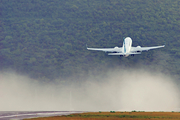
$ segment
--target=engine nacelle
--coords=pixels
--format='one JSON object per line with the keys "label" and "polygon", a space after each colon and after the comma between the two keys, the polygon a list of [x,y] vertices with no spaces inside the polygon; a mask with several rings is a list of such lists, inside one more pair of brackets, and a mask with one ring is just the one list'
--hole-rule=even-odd
{"label": "engine nacelle", "polygon": [[[143,51],[140,50],[137,51],[138,53]],[[137,46],[137,48],[141,48],[141,46]]]}

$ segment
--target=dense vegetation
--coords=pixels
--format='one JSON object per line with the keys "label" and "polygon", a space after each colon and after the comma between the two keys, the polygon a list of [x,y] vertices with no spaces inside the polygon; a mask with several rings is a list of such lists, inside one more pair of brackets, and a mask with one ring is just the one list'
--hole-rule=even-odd
{"label": "dense vegetation", "polygon": [[[1,0],[0,9],[0,60],[1,70],[10,69],[14,70],[20,73],[27,74],[34,78],[51,80],[60,77],[65,78],[71,76],[81,77],[87,74],[98,74],[97,71],[101,71],[105,68],[126,67],[138,67],[139,65],[148,67],[153,70],[158,69],[165,73],[170,73],[173,75],[178,75],[180,71],[180,33],[180,1],[178,0],[107,0]],[[128,36],[133,39],[133,46],[150,46],[161,45],[166,43],[166,47],[161,49],[144,52],[140,55],[125,58],[117,56],[108,56],[102,52],[95,52],[86,50],[86,44],[90,47],[109,47],[122,46],[123,38]]]}

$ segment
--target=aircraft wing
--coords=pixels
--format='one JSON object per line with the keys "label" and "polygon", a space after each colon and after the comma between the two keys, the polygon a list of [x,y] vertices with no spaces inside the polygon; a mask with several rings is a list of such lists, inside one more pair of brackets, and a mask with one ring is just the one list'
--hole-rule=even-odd
{"label": "aircraft wing", "polygon": [[122,48],[120,47],[116,47],[112,48],[86,48],[89,50],[101,51],[108,52],[122,52]]}
{"label": "aircraft wing", "polygon": [[151,47],[141,47],[139,46],[135,47],[131,47],[131,52],[144,51],[148,51],[148,50],[160,48],[165,47],[165,45],[161,46],[157,46]]}

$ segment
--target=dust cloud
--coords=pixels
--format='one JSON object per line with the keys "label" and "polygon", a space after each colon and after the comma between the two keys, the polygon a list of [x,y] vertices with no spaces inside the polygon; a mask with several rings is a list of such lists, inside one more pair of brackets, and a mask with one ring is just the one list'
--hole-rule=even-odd
{"label": "dust cloud", "polygon": [[0,73],[0,111],[73,111],[101,111],[117,110],[124,111],[130,111],[134,110],[139,111],[173,111],[177,110],[180,106],[179,91],[177,83],[169,75],[165,75],[157,72],[151,72],[147,70],[142,69],[136,70],[124,70],[116,69],[108,72],[102,77],[89,75],[84,81],[79,83],[75,82],[70,82],[66,83],[65,80],[57,83],[56,84],[52,83],[42,83],[24,76],[13,73],[4,72]]}

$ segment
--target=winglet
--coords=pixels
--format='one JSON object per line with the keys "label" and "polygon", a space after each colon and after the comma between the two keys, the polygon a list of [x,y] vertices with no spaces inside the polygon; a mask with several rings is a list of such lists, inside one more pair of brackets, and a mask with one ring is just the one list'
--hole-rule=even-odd
{"label": "winglet", "polygon": [[166,43],[165,41],[164,48],[166,44]]}
{"label": "winglet", "polygon": [[86,49],[90,50],[89,49],[87,45],[86,43]]}

